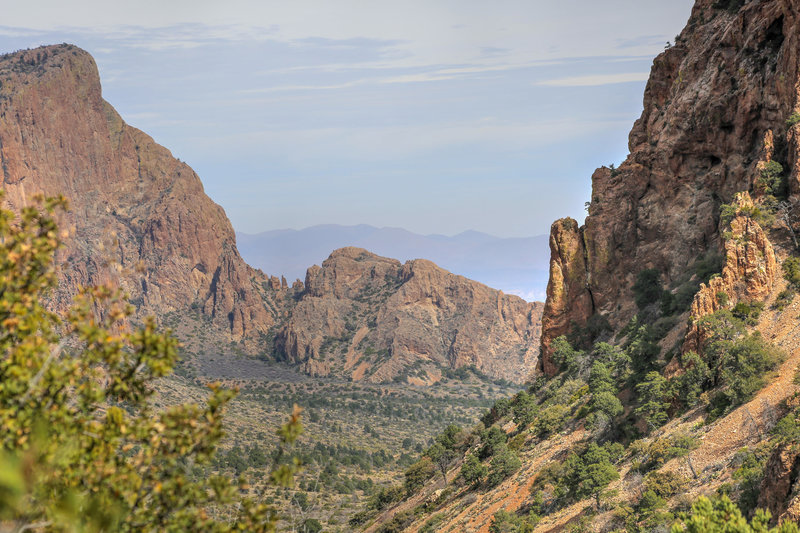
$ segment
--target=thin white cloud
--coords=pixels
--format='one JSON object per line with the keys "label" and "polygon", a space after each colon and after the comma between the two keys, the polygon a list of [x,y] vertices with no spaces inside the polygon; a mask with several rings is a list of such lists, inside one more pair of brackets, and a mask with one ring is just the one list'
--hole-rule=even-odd
{"label": "thin white cloud", "polygon": [[556,79],[546,80],[535,83],[535,85],[541,86],[564,87],[584,87],[610,85],[623,83],[647,81],[649,74],[648,72],[635,72],[633,73],[603,74],[568,77]]}

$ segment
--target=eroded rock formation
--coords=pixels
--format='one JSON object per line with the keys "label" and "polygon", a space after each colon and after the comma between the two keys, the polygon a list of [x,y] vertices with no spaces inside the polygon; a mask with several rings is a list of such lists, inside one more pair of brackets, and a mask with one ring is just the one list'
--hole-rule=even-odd
{"label": "eroded rock formation", "polygon": [[[702,317],[720,310],[731,308],[741,301],[748,302],[761,301],[770,293],[779,274],[775,253],[771,244],[764,231],[754,219],[744,214],[739,214],[730,221],[730,232],[725,235],[725,261],[721,275],[713,278],[706,284],[701,286],[693,301],[690,313],[691,324],[683,346],[683,351],[702,351],[704,333],[698,321]],[[739,193],[733,203],[738,213],[755,207],[748,193]]]}
{"label": "eroded rock formation", "polygon": [[[6,203],[15,210],[29,204],[36,193],[67,196],[71,207],[61,224],[73,229],[58,257],[60,284],[55,297],[57,306],[66,306],[81,285],[113,281],[126,290],[141,313],[164,313],[194,305],[235,339],[266,331],[276,320],[254,286],[261,276],[245,264],[237,252],[233,230],[222,208],[207,197],[195,172],[142,132],[127,125],[102,97],[97,67],[89,54],[72,45],[56,45],[0,56],[0,159]],[[109,262],[118,264],[118,269],[106,267]]]}
{"label": "eroded rock formation", "polygon": [[[644,111],[634,125],[629,138],[630,155],[618,169],[601,168],[592,175],[592,198],[585,224],[580,230],[585,251],[585,270],[580,272],[582,263],[561,255],[560,247],[553,248],[551,272],[567,267],[571,275],[552,278],[543,323],[542,369],[550,371],[548,346],[567,324],[586,322],[588,297],[592,301],[591,312],[604,314],[616,330],[636,312],[631,288],[639,272],[652,267],[659,270],[667,284],[683,275],[706,250],[722,248],[719,224],[720,204],[731,202],[736,192],[754,190],[765,148],[788,169],[791,195],[800,194],[800,168],[797,126],[786,122],[797,108],[800,73],[800,7],[795,0],[747,1],[739,11],[722,9],[714,0],[697,0],[688,23],[673,45],[655,59],[644,97]],[[574,279],[586,279],[586,290],[576,290]]]}
{"label": "eroded rock formation", "polygon": [[[281,355],[313,375],[348,375],[355,379],[390,380],[402,374],[415,384],[438,381],[443,371],[471,365],[488,375],[523,382],[537,360],[541,304],[532,304],[444,271],[424,259],[403,264],[358,250],[338,250],[322,266],[309,269],[305,284],[267,275],[246,265],[237,251],[234,232],[223,210],[206,196],[195,172],[142,132],[129,126],[103,98],[96,64],[86,52],[70,45],[56,45],[0,56],[0,160],[6,204],[16,211],[29,204],[36,193],[66,196],[72,205],[60,223],[71,230],[57,258],[60,284],[52,299],[55,307],[64,309],[81,286],[109,282],[126,290],[140,315],[198,311],[230,340],[244,341],[236,346],[254,354]],[[198,354],[212,348],[192,344]]]}
{"label": "eroded rock formation", "polygon": [[278,337],[278,344],[285,357],[317,375],[345,375],[357,380],[387,381],[398,377],[419,384],[430,383],[440,380],[443,370],[473,366],[486,375],[518,382],[524,381],[537,362],[542,303],[530,303],[445,271],[429,261],[419,259],[402,264],[396,260],[380,257],[358,248],[344,248],[336,251],[320,266],[311,267],[307,273],[304,293]]}

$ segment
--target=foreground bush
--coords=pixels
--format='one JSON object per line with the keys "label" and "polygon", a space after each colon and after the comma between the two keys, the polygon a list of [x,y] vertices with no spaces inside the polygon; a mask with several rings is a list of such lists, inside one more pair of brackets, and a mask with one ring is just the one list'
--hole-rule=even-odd
{"label": "foreground bush", "polygon": [[[245,485],[220,476],[196,480],[192,466],[208,464],[222,436],[222,412],[235,393],[214,386],[205,405],[187,404],[158,411],[151,402],[153,381],[169,374],[177,360],[177,341],[168,334],[159,332],[151,318],[140,329],[131,329],[126,322],[134,309],[118,294],[106,287],[84,289],[64,322],[44,307],[43,300],[55,284],[54,255],[60,244],[54,213],[65,206],[64,199],[41,199],[37,208],[24,208],[18,221],[10,211],[0,209],[0,529],[74,532],[117,531],[274,531],[278,518],[276,510],[239,496]],[[300,464],[285,457],[282,448],[277,451],[270,482],[288,487]],[[293,442],[301,432],[298,410],[279,432],[283,445]]]}

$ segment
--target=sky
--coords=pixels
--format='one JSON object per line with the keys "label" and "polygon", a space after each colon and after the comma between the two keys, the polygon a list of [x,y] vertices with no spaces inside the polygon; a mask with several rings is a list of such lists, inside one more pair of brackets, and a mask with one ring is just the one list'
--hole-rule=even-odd
{"label": "sky", "polygon": [[642,109],[642,95],[653,58],[680,32],[690,15],[692,0],[519,0],[362,0],[222,1],[196,0],[40,0],[36,2],[0,1],[0,53],[67,41],[90,51],[98,64],[104,95],[128,123],[146,132],[197,171],[209,196],[223,206],[237,231],[248,233],[284,228],[300,229],[318,224],[365,224],[400,227],[419,233],[452,235],[473,229],[505,238],[546,234],[553,220],[568,215],[582,221],[593,169],[625,159],[628,132]]}

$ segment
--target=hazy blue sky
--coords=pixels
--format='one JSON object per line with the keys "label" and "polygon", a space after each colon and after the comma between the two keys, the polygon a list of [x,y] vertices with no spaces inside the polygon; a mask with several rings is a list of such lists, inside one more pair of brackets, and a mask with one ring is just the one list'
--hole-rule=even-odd
{"label": "hazy blue sky", "polygon": [[627,132],[641,111],[642,93],[652,60],[688,21],[692,0],[529,0],[275,1],[139,0],[135,2],[46,0],[34,2],[4,2],[0,28],[0,52],[69,41],[91,52],[98,63],[105,96],[127,122],[144,130],[197,170],[210,196],[224,207],[237,230],[247,232],[330,223],[404,227],[414,232],[453,234],[472,228],[500,236],[522,236],[546,233],[553,219],[564,216],[582,217],[593,169],[601,165],[620,162],[627,153]]}

